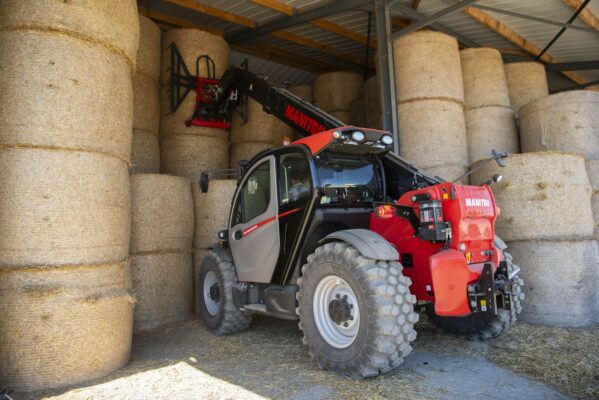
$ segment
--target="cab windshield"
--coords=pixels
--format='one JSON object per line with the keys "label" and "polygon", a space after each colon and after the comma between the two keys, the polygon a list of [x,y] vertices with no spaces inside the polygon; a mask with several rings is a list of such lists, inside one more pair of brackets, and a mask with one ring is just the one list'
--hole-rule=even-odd
{"label": "cab windshield", "polygon": [[369,205],[374,201],[380,200],[380,194],[381,190],[378,175],[378,165],[374,159],[370,156],[353,156],[324,154],[315,160],[321,187],[323,188],[323,194],[320,200],[320,205],[357,206],[362,206]]}

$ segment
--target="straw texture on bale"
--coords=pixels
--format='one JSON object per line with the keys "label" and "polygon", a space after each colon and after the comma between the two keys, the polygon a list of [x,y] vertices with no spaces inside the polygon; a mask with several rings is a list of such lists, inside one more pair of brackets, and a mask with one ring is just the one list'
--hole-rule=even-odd
{"label": "straw texture on bale", "polygon": [[401,156],[411,161],[421,168],[426,169],[445,165],[468,166],[468,154],[466,133],[463,108],[461,104],[451,101],[431,99],[405,103],[398,105],[399,122],[401,135],[401,143],[400,150]]}
{"label": "straw texture on bale", "polygon": [[161,33],[159,27],[152,21],[149,18],[139,15],[140,31],[140,35],[139,46],[137,54],[137,67],[136,72],[145,74],[151,77],[154,81],[159,82],[160,76],[161,54]]}
{"label": "straw texture on bale", "polygon": [[128,263],[116,264],[41,268],[0,268],[0,359],[0,382],[17,391],[30,391],[74,384],[103,376],[123,366],[129,361],[132,335],[133,299],[131,292],[131,271]]}
{"label": "straw texture on bale", "polygon": [[133,285],[136,295],[133,329],[135,333],[152,329],[170,323],[191,319],[193,311],[193,275],[192,254],[188,251],[183,252],[171,252],[151,254],[134,255],[131,261],[132,265]]}
{"label": "straw texture on bale", "polygon": [[247,122],[244,122],[239,112],[234,112],[232,118],[230,131],[231,135],[231,141],[233,144],[245,142],[282,143],[282,138],[291,134],[293,129],[272,115],[265,112],[261,104],[254,100],[248,97],[247,110]]}
{"label": "straw texture on bale", "polygon": [[197,182],[192,182],[192,190],[194,203],[195,223],[194,239],[193,243],[195,248],[207,248],[218,242],[217,235],[219,230],[226,229],[232,200],[237,184],[237,180],[211,179],[209,185],[209,189],[207,193],[202,193]]}
{"label": "straw texture on bale", "polygon": [[523,311],[519,317],[522,321],[535,324],[580,327],[599,322],[593,303],[597,301],[597,293],[599,293],[599,274],[597,268],[599,264],[599,247],[596,241],[588,240],[580,241],[517,241],[508,243],[509,249],[515,261],[521,268],[521,275],[526,283],[526,300],[523,304]]}
{"label": "straw texture on bale", "polygon": [[364,82],[362,76],[356,73],[344,71],[337,71],[317,75],[313,82],[312,88],[313,99],[317,106],[326,112],[339,111],[349,111],[351,102],[364,96]]}
{"label": "straw texture on bale", "polygon": [[[229,46],[223,38],[208,32],[194,29],[174,29],[164,33],[162,40],[161,85],[168,86],[169,79],[170,55],[170,45],[174,42],[177,46],[180,53],[186,65],[196,74],[196,61],[199,56],[204,55],[208,55],[214,60],[215,66],[215,79],[220,79],[227,69],[229,65],[229,56],[230,50]],[[208,73],[205,60],[199,64],[199,75],[207,77]]]}
{"label": "straw texture on bale", "polygon": [[465,109],[472,109],[481,107],[496,106],[510,107],[510,103],[508,87],[502,57],[498,50],[490,48],[468,48],[460,51],[464,89]]}
{"label": "straw texture on bale", "polygon": [[366,81],[365,86],[365,100],[366,116],[367,126],[371,128],[380,129],[382,128],[381,116],[380,95],[378,76],[374,76]]}
{"label": "straw texture on bale", "polygon": [[400,37],[393,41],[393,48],[397,99],[399,103],[417,99],[429,98],[446,99],[462,103],[464,99],[464,92],[458,44],[455,38],[442,33],[431,31],[419,31]]}
{"label": "straw texture on bale", "polygon": [[[452,181],[456,179],[466,173],[468,169],[467,166],[459,165],[442,165],[440,166],[427,168],[424,170],[428,175],[433,177],[438,176],[447,181]],[[468,184],[468,176],[460,181],[459,183]]]}
{"label": "straw texture on bale", "polygon": [[351,124],[352,115],[350,110],[346,110],[348,111],[333,111],[327,112],[331,115],[339,120],[343,123],[348,125]]}
{"label": "straw texture on bale", "polygon": [[493,149],[512,153],[519,153],[519,139],[514,114],[511,108],[501,107],[482,107],[465,111],[466,128],[468,143],[469,158],[470,162],[474,162],[483,159],[489,158]]}
{"label": "straw texture on bale", "polygon": [[135,254],[143,252],[183,250],[190,251],[193,235],[193,204],[190,183],[187,179],[175,176],[155,174],[133,174],[131,179],[132,216],[131,233],[131,252]]}
{"label": "straw texture on bale", "polygon": [[198,126],[186,126],[185,121],[191,118],[195,110],[196,98],[193,91],[189,93],[180,105],[176,112],[171,113],[169,107],[169,100],[168,87],[162,87],[160,90],[160,132],[162,136],[179,135],[193,135],[219,138],[227,136],[227,131],[222,129]]}
{"label": "straw texture on bale", "polygon": [[263,143],[247,142],[235,144],[231,146],[230,167],[234,169],[239,166],[239,161],[244,160],[249,160],[260,151],[270,148],[274,148],[278,146],[278,144],[270,143],[272,144]]}
{"label": "straw texture on bale", "polygon": [[[66,1],[44,0],[3,0],[0,15],[0,28],[4,30],[29,29],[39,31],[47,31],[57,33],[63,33],[105,46],[127,58],[129,64],[134,65],[139,41],[139,26],[137,5],[134,0],[105,0],[101,1],[93,0]],[[103,63],[92,57],[87,59],[86,65],[90,67],[94,64],[101,67]],[[87,78],[93,84],[95,80],[91,77]]]}
{"label": "straw texture on bale", "polygon": [[135,73],[132,78],[133,96],[134,100],[133,105],[133,129],[141,129],[152,132],[157,135],[159,130],[160,105],[159,94],[159,87],[158,82],[148,75],[140,73]]}
{"label": "straw texture on bale", "polygon": [[351,111],[350,123],[355,126],[360,127],[366,127],[367,123],[366,122],[366,106],[364,97],[359,99],[355,100],[351,103],[351,108],[350,113]]}
{"label": "straw texture on bale", "polygon": [[[599,239],[599,160],[587,160],[586,165],[587,171],[593,192],[591,203],[595,223],[594,232],[594,237]],[[599,308],[599,302],[598,305]]]}
{"label": "straw texture on bale", "polygon": [[496,223],[497,234],[507,241],[538,239],[557,239],[561,240],[590,237],[593,233],[593,223],[591,207],[591,188],[583,160],[580,155],[552,152],[513,154],[508,160],[506,167],[500,168],[494,163],[489,163],[473,173],[471,177],[472,184],[480,184],[499,172],[503,177],[502,181],[493,186],[494,195],[501,212]]}
{"label": "straw texture on bale", "polygon": [[207,137],[192,135],[178,135],[162,137],[160,145],[161,155],[161,172],[174,175],[186,177],[192,180],[197,180],[203,171],[218,169],[226,169],[228,164],[228,152],[229,144],[225,137],[226,131],[220,130],[222,137]]}
{"label": "straw texture on bale", "polygon": [[[2,31],[0,34],[0,124],[0,145],[45,146],[103,152],[117,155],[124,159],[128,159],[130,152],[132,121],[132,90],[130,69],[124,58],[102,46],[72,37],[39,31]],[[17,2],[35,10],[46,7],[54,10],[55,1]],[[96,2],[83,1],[93,10],[97,9]],[[62,17],[66,20],[74,16],[69,12]],[[19,9],[11,0],[8,8]],[[8,15],[4,9],[0,21]]]}
{"label": "straw texture on bale", "polygon": [[86,264],[121,261],[126,259],[129,251],[131,198],[127,164],[114,157],[96,153],[17,148],[0,150],[0,229],[0,266]]}
{"label": "straw texture on bale", "polygon": [[160,170],[160,157],[159,140],[157,135],[149,131],[133,129],[131,157],[131,165],[129,169],[129,173],[158,173]]}
{"label": "straw texture on bale", "polygon": [[548,96],[549,92],[545,68],[542,63],[534,62],[517,62],[504,65],[508,86],[511,106],[518,117],[521,107],[532,101]]}
{"label": "straw texture on bale", "polygon": [[287,89],[288,91],[305,100],[309,102],[312,102],[312,86],[310,85],[295,85],[293,86],[289,86]]}
{"label": "straw texture on bale", "polygon": [[599,92],[581,90],[557,93],[529,103],[520,109],[520,127],[522,148],[522,152],[545,151],[562,151],[582,154],[589,159],[599,159]]}

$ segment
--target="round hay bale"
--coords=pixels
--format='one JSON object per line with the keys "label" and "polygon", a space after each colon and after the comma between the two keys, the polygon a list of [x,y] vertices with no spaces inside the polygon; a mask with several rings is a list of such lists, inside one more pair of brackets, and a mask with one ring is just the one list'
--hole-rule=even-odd
{"label": "round hay bale", "polygon": [[400,136],[400,150],[401,156],[413,162],[420,168],[426,169],[448,165],[467,167],[468,163],[468,152],[463,107],[460,103],[451,101],[431,99],[400,104],[398,108]]}
{"label": "round hay bale", "polygon": [[218,242],[217,232],[227,228],[232,199],[237,185],[237,181],[232,179],[211,179],[209,185],[209,189],[207,193],[202,193],[197,182],[192,182],[192,189],[195,217],[195,227],[193,245],[194,248],[207,248]]}
{"label": "round hay bale", "polygon": [[367,127],[366,118],[366,106],[364,97],[359,99],[355,100],[351,103],[350,118],[349,122],[353,125],[359,127]]}
{"label": "round hay bale", "polygon": [[333,116],[339,120],[345,125],[349,125],[351,124],[350,120],[351,122],[352,115],[350,110],[345,111],[341,110],[343,111],[334,111],[328,112],[329,114]]}
{"label": "round hay bale", "polygon": [[140,35],[139,46],[137,54],[137,73],[142,73],[151,77],[154,81],[158,82],[160,78],[161,50],[161,32],[158,26],[153,21],[146,17],[139,15],[140,31]]}
{"label": "round hay bale", "polygon": [[522,148],[522,152],[547,151],[558,151],[578,153],[583,155],[588,159],[599,159],[599,92],[581,90],[563,92],[530,102],[520,109],[520,127]]}
{"label": "round hay bale", "polygon": [[[441,165],[441,166],[426,168],[425,171],[428,175],[433,177],[438,176],[447,181],[452,181],[460,177],[468,171],[467,166],[457,165]],[[470,183],[468,177],[462,179],[459,183],[466,184]]]}
{"label": "round hay bale", "polygon": [[224,138],[206,137],[190,135],[175,135],[161,138],[161,172],[174,175],[186,177],[192,180],[198,180],[202,172],[217,169],[226,169],[228,165],[228,152],[229,142]]}
{"label": "round hay bale", "polygon": [[160,132],[162,136],[173,135],[193,135],[218,138],[228,138],[228,131],[224,129],[198,126],[186,126],[185,121],[189,120],[193,115],[195,110],[196,100],[195,92],[191,91],[186,97],[175,113],[170,113],[168,87],[162,87],[160,90]]}
{"label": "round hay bale", "polygon": [[548,96],[549,92],[545,68],[542,63],[534,62],[517,62],[504,65],[508,86],[511,106],[518,117],[519,111],[522,106],[532,101]]}
{"label": "round hay bale", "polygon": [[378,129],[382,128],[379,84],[378,77],[375,75],[367,80],[365,84],[365,98],[366,116],[367,126],[371,128]]}
{"label": "round hay bale", "polygon": [[132,216],[131,231],[131,253],[135,254],[144,252],[185,250],[189,251],[192,243],[194,226],[193,221],[193,204],[190,183],[187,179],[175,176],[155,174],[133,174],[131,179]]}
{"label": "round hay bale", "polygon": [[254,100],[248,97],[247,110],[247,122],[244,122],[242,117],[238,112],[234,112],[232,118],[230,131],[231,135],[231,141],[233,144],[245,142],[282,143],[283,136],[289,136],[293,129],[272,115],[265,112],[261,104]]}
{"label": "round hay bale", "polygon": [[460,51],[464,89],[465,109],[472,109],[480,107],[497,106],[510,107],[510,101],[507,81],[502,58],[498,50],[490,48],[468,48]]}
{"label": "round hay bale", "polygon": [[511,108],[501,107],[482,107],[465,111],[466,128],[468,143],[469,157],[470,163],[483,159],[489,158],[493,149],[512,153],[519,153],[519,139],[514,114]]}
{"label": "round hay bale", "polygon": [[594,228],[593,237],[598,238],[599,238],[599,192],[595,192],[592,196],[591,201],[591,206],[594,218],[594,223],[595,221]]}
{"label": "round hay bale", "polygon": [[0,149],[0,193],[0,266],[7,265],[11,266],[84,264],[118,262],[127,258],[129,251],[131,212],[130,186],[127,164],[114,157],[96,153],[21,148],[11,149]]}
{"label": "round hay bale", "polygon": [[[129,64],[134,65],[139,41],[139,28],[137,2],[133,0],[106,0],[100,1],[92,0],[66,1],[44,0],[4,0],[2,4],[2,11],[0,15],[0,30],[9,30],[26,29],[53,32],[53,36],[57,37],[56,33],[62,33],[86,40],[95,44],[99,43],[127,58]],[[87,58],[86,67],[92,67],[92,63],[102,68],[103,62],[94,58]],[[98,83],[91,77],[87,77],[91,84]],[[31,80],[32,74],[27,82],[31,85]],[[59,51],[55,53],[63,57]],[[87,72],[85,67],[82,72]]]}
{"label": "round hay bale", "polygon": [[472,184],[480,184],[498,173],[503,176],[503,180],[492,187],[496,201],[501,211],[496,223],[497,234],[507,241],[538,239],[557,239],[561,240],[590,237],[593,233],[593,223],[591,207],[591,188],[582,157],[574,154],[550,152],[515,154],[509,157],[506,168],[500,168],[495,162],[489,163],[473,173],[471,177]]}
{"label": "round hay bale", "polygon": [[2,365],[0,369],[0,381],[15,391],[30,391],[62,387],[105,376],[129,363],[132,336],[133,298],[131,292],[131,271],[128,263],[104,265],[22,268],[12,268],[0,267],[0,354]]}
{"label": "round hay bale", "polygon": [[[125,60],[115,53],[92,43],[63,35],[33,31],[0,32],[0,119],[0,144],[11,145],[57,147],[111,153],[128,160],[130,152],[132,123],[132,97],[131,72]],[[39,4],[49,4],[54,2],[40,1]]]}
{"label": "round hay bale", "polygon": [[356,73],[344,71],[337,71],[317,75],[313,82],[312,89],[313,100],[318,107],[327,112],[338,111],[349,111],[351,102],[364,96],[364,82],[362,76]]}
{"label": "round hay bale", "polygon": [[131,158],[131,165],[129,169],[129,174],[140,173],[158,173],[160,170],[160,153],[158,136],[150,132],[143,130],[138,130],[134,129],[133,132]]}
{"label": "round hay bale", "polygon": [[591,186],[595,192],[599,192],[599,160],[587,160],[586,163],[586,167]]}
{"label": "round hay bale", "polygon": [[[194,29],[174,29],[164,33],[162,41],[161,85],[168,86],[169,81],[170,55],[170,44],[175,42],[182,57],[192,74],[196,74],[196,61],[199,56],[204,55],[208,55],[214,60],[215,66],[215,78],[220,79],[227,69],[229,65],[229,56],[230,50],[229,46],[222,37],[208,32]],[[208,77],[208,73],[205,61],[200,63],[199,76]]]}
{"label": "round hay bale", "polygon": [[237,169],[239,165],[239,161],[244,160],[251,160],[251,158],[261,151],[279,146],[278,144],[274,144],[247,142],[242,143],[234,144],[231,147],[230,168]]}
{"label": "round hay bale", "polygon": [[292,93],[301,98],[309,102],[312,102],[312,86],[310,85],[295,85],[287,87],[287,90]]}
{"label": "round hay bale", "polygon": [[133,104],[133,128],[154,132],[157,136],[159,129],[160,108],[159,91],[159,85],[153,78],[145,74],[137,73],[132,76],[133,94],[134,101]]}
{"label": "round hay bale", "polygon": [[525,322],[544,325],[578,327],[587,326],[598,321],[592,304],[596,294],[599,290],[599,281],[597,271],[599,263],[599,248],[597,241],[589,240],[581,241],[516,241],[508,243],[509,251],[514,258],[514,262],[522,268],[520,273],[526,284],[526,300],[523,304],[523,310],[519,318]]}
{"label": "round hay bale", "polygon": [[191,319],[193,314],[193,273],[192,254],[188,251],[185,252],[173,252],[137,255],[133,255],[131,261],[133,280],[133,285],[136,295],[136,302],[134,311],[133,328],[134,333],[150,330],[166,324]]}
{"label": "round hay bale", "polygon": [[418,99],[430,98],[447,99],[462,103],[464,99],[464,92],[458,44],[455,38],[442,33],[431,31],[418,31],[400,37],[393,41],[393,47],[397,102],[403,102]]}

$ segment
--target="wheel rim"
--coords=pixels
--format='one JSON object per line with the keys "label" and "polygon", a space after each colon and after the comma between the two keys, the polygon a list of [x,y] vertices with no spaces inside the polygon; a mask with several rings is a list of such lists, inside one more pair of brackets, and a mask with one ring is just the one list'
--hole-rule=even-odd
{"label": "wheel rim", "polygon": [[319,332],[323,339],[331,346],[340,349],[347,348],[354,342],[358,334],[360,322],[360,312],[357,298],[354,292],[347,282],[339,276],[333,275],[329,275],[320,280],[315,290],[313,302],[313,313],[316,325]]}
{"label": "wheel rim", "polygon": [[216,316],[219,310],[220,306],[220,299],[213,300],[210,294],[210,291],[213,285],[217,285],[217,288],[219,283],[216,274],[212,271],[208,271],[204,278],[203,291],[203,296],[204,302],[206,309],[211,316]]}

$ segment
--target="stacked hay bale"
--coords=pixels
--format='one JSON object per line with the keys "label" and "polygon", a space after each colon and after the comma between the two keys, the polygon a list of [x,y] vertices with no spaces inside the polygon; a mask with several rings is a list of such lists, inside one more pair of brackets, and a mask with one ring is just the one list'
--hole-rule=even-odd
{"label": "stacked hay bale", "polygon": [[132,208],[131,245],[133,284],[137,299],[134,312],[134,332],[149,330],[165,324],[188,319],[192,313],[192,297],[193,293],[191,248],[193,236],[193,208],[190,182],[185,178],[167,175],[149,174],[133,174],[131,178]]}
{"label": "stacked hay bale", "polygon": [[256,154],[264,149],[276,147],[282,145],[284,139],[292,137],[292,129],[277,118],[265,112],[261,104],[254,100],[248,97],[247,100],[247,121],[244,121],[240,113],[234,112],[231,123],[231,139],[232,145],[230,159],[230,168],[237,168],[240,160],[249,160]]}
{"label": "stacked hay bale", "polygon": [[351,125],[359,127],[367,127],[366,116],[366,107],[365,98],[359,98],[361,99],[354,100],[351,104],[350,108],[351,116],[349,121]]}
{"label": "stacked hay bale", "polygon": [[469,158],[471,163],[489,157],[493,149],[515,153],[519,152],[519,143],[514,113],[511,108],[508,87],[501,54],[498,50],[489,48],[471,48],[460,51],[464,89],[466,131],[467,135]]}
{"label": "stacked hay bale", "polygon": [[592,199],[592,207],[595,224],[594,233],[595,238],[599,239],[599,160],[586,160],[587,171],[593,192]]}
{"label": "stacked hay bale", "polygon": [[509,91],[510,102],[512,109],[518,118],[520,108],[530,102],[548,96],[549,94],[546,72],[543,64],[536,62],[518,62],[505,65],[505,70]]}
{"label": "stacked hay bale", "polygon": [[133,93],[134,97],[133,110],[133,130],[130,173],[158,173],[160,169],[159,130],[160,103],[159,94],[161,32],[156,24],[144,16],[140,16],[140,35],[139,48],[137,54],[137,68],[133,78]]}
{"label": "stacked hay bale", "polygon": [[197,273],[206,249],[218,242],[218,231],[227,228],[232,199],[236,188],[237,180],[215,179],[210,179],[209,186],[207,193],[202,193],[197,182],[192,182],[192,189],[195,219],[195,224],[193,244],[194,274],[194,281],[197,282]]}
{"label": "stacked hay bale", "polygon": [[598,321],[597,315],[593,310],[593,303],[598,300],[595,294],[599,291],[599,276],[597,269],[599,258],[597,242],[590,239],[593,233],[591,202],[592,189],[586,172],[584,158],[577,154],[554,152],[537,152],[513,155],[504,169],[491,162],[472,174],[473,183],[480,184],[496,173],[503,174],[503,180],[493,187],[496,200],[501,209],[501,213],[496,223],[497,234],[507,241],[509,251],[522,269],[521,274],[526,284],[526,300],[523,304],[521,319],[531,323],[568,326],[585,326]]}
{"label": "stacked hay bale", "polygon": [[130,358],[133,304],[128,254],[130,231],[130,194],[128,169],[132,129],[132,94],[131,71],[135,63],[139,34],[139,25],[136,2],[132,0],[81,1],[76,4],[44,0],[9,0],[3,2],[0,14],[0,187],[0,353],[0,382],[19,392],[64,386],[103,376],[125,365]]}
{"label": "stacked hay bale", "polygon": [[318,107],[345,123],[349,124],[351,120],[351,103],[355,100],[364,97],[364,82],[362,76],[355,73],[344,71],[337,71],[318,75],[313,82],[312,88],[313,94],[313,100]]}
{"label": "stacked hay bale", "polygon": [[292,93],[306,101],[310,102],[311,104],[312,100],[312,86],[310,85],[294,85],[288,87],[287,90]]}
{"label": "stacked hay bale", "polygon": [[395,73],[400,139],[400,154],[432,175],[438,175],[446,179],[455,179],[466,171],[468,164],[468,151],[464,115],[464,92],[458,44],[455,38],[438,32],[428,31],[418,31],[398,38],[393,41]]}
{"label": "stacked hay bale", "polygon": [[376,75],[366,80],[365,86],[365,98],[366,120],[366,126],[375,129],[382,129],[380,98],[380,91],[378,77]]}
{"label": "stacked hay bale", "polygon": [[[215,62],[215,78],[220,78],[228,67],[229,54],[230,48],[223,38],[210,33],[193,29],[174,29],[165,33],[162,40],[160,137],[161,172],[185,177],[197,181],[202,171],[214,169],[226,169],[228,165],[229,144],[227,131],[222,129],[196,126],[187,127],[184,122],[191,118],[194,112],[196,100],[195,93],[189,93],[175,113],[169,113],[169,90],[170,44],[175,42],[186,64],[195,75],[196,59],[202,55],[209,55]],[[199,76],[209,76],[205,62],[200,62]]]}

